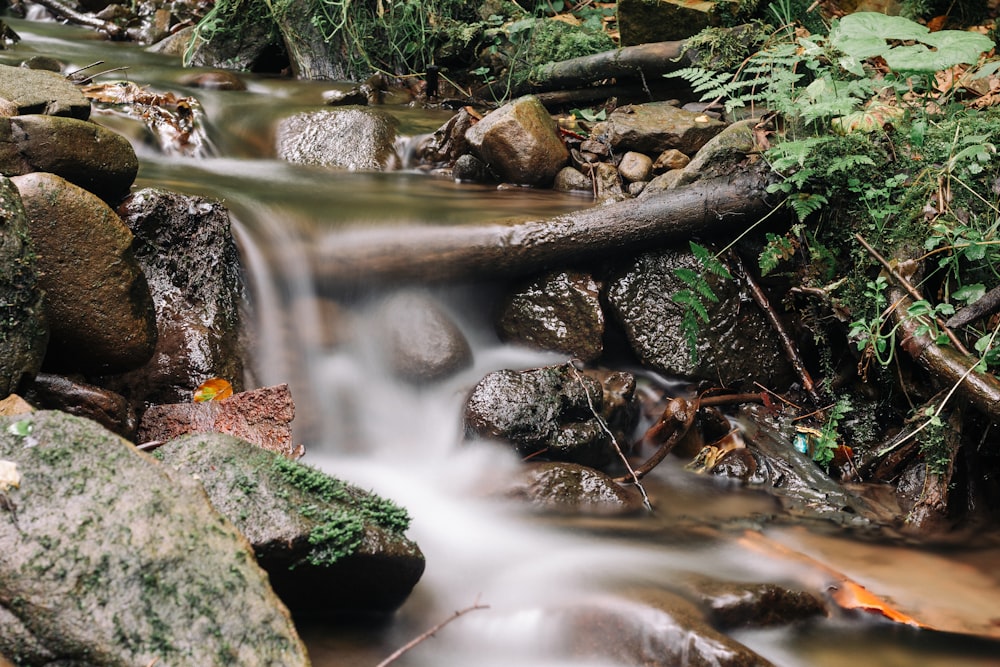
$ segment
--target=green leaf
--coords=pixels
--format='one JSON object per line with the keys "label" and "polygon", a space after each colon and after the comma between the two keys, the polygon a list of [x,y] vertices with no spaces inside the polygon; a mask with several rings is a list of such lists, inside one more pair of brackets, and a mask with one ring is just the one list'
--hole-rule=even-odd
{"label": "green leaf", "polygon": [[952,298],[967,305],[974,303],[984,296],[986,291],[985,285],[981,283],[972,284],[966,285],[952,293]]}

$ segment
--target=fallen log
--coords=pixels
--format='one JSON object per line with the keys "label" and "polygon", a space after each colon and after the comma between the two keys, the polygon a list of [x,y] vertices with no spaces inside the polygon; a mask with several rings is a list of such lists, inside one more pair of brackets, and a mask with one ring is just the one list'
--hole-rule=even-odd
{"label": "fallen log", "polygon": [[[685,49],[685,40],[649,43],[612,50],[559,62],[554,62],[541,66],[530,79],[508,91],[511,97],[532,93],[587,87],[604,80],[615,79],[619,84],[623,80],[638,80],[646,87],[655,82],[656,78],[690,65],[680,59]],[[485,99],[498,99],[509,95],[504,85],[494,83],[476,92],[476,96]]]}
{"label": "fallen log", "polygon": [[322,282],[335,288],[383,282],[415,281],[428,282],[505,277],[523,275],[570,263],[648,249],[656,245],[702,237],[721,240],[735,236],[771,211],[776,202],[764,192],[768,183],[766,170],[749,169],[734,176],[698,181],[690,185],[640,198],[599,206],[546,219],[513,222],[497,221],[479,225],[372,228],[339,231],[311,247],[313,265]]}

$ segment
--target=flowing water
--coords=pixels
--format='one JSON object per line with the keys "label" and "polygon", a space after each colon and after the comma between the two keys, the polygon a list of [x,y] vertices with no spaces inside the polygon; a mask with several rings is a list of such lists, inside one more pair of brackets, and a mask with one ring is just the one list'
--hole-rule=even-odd
{"label": "flowing water", "polygon": [[[368,288],[362,274],[346,288],[317,281],[305,248],[335,242],[344,230],[384,226],[454,225],[516,215],[548,216],[590,205],[585,199],[545,192],[461,185],[412,171],[372,174],[298,167],[273,159],[273,120],[294,109],[315,107],[332,84],[249,77],[245,92],[195,91],[177,83],[185,73],[174,59],[95,39],[89,32],[44,23],[10,21],[24,42],[0,55],[0,61],[13,65],[33,54],[53,55],[75,68],[103,59],[107,67],[128,66],[126,78],[158,91],[197,96],[208,118],[206,156],[195,158],[165,156],[135,122],[95,112],[95,119],[132,137],[142,164],[137,186],[156,186],[223,199],[228,204],[252,287],[259,351],[254,370],[257,384],[291,383],[297,406],[297,434],[309,450],[306,460],[358,485],[376,490],[406,506],[414,519],[409,533],[427,555],[427,571],[402,609],[386,623],[375,625],[306,618],[300,628],[319,667],[374,665],[405,642],[459,610],[478,603],[489,608],[470,612],[401,658],[396,664],[428,667],[529,665],[543,667],[631,664],[600,650],[581,656],[566,643],[559,626],[560,611],[580,604],[628,605],[619,592],[628,587],[658,588],[698,574],[725,580],[790,583],[822,592],[841,572],[940,631],[917,630],[849,613],[774,630],[741,631],[734,637],[782,666],[931,665],[1000,665],[1000,645],[983,637],[1000,637],[1000,552],[994,547],[933,549],[857,540],[813,529],[763,522],[778,510],[773,500],[756,492],[686,472],[676,463],[667,462],[650,477],[648,489],[657,509],[653,516],[585,521],[544,519],[490,495],[519,465],[509,453],[493,448],[460,445],[463,396],[485,373],[498,368],[528,368],[564,359],[499,344],[489,323],[495,286],[480,284],[421,286],[449,309],[474,347],[475,366],[436,386],[416,388],[392,380],[365,332],[382,293]],[[393,107],[404,134],[415,135],[436,129],[449,114]]]}

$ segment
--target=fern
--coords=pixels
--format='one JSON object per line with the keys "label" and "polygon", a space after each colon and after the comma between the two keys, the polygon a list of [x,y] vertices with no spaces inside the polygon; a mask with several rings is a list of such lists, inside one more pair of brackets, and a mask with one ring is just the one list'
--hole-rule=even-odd
{"label": "fern", "polygon": [[707,323],[710,318],[705,302],[717,303],[719,299],[707,280],[705,275],[713,275],[723,279],[732,279],[729,269],[707,248],[692,241],[689,244],[693,257],[701,267],[701,271],[688,268],[676,268],[673,274],[685,284],[688,288],[679,290],[672,295],[671,300],[682,308],[681,322],[680,327],[692,362],[697,363],[697,342],[700,329],[700,322]]}
{"label": "fern", "polygon": [[766,276],[779,266],[781,262],[792,258],[799,247],[798,235],[802,229],[802,224],[794,225],[787,234],[781,236],[768,232],[765,236],[768,243],[760,254],[758,262],[762,276]]}

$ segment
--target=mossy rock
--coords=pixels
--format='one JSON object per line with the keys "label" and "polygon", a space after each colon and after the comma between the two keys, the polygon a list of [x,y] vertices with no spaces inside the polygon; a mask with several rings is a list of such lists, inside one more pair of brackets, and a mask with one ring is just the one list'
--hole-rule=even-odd
{"label": "mossy rock", "polygon": [[269,586],[266,574],[259,568],[246,541],[231,524],[210,506],[197,482],[157,464],[126,441],[93,422],[59,412],[42,412],[16,417],[0,417],[0,459],[16,464],[16,478],[8,471],[0,482],[0,654],[18,665],[65,664],[120,667],[140,665],[215,665],[304,666],[310,663],[286,609]]}
{"label": "mossy rock", "polygon": [[273,587],[292,610],[380,613],[391,612],[401,605],[423,573],[425,561],[417,545],[403,535],[410,522],[406,511],[385,499],[332,477],[315,468],[293,461],[233,437],[213,432],[178,437],[157,449],[157,457],[181,472],[198,478],[216,509],[229,518],[250,541],[259,562],[269,573]]}

